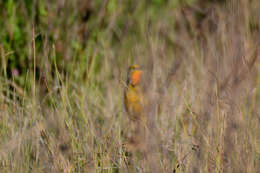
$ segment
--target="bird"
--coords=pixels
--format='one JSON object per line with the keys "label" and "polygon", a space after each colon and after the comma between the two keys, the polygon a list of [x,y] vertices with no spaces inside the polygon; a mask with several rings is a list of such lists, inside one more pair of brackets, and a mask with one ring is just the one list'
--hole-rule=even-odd
{"label": "bird", "polygon": [[143,83],[143,72],[142,68],[138,65],[134,64],[136,65],[131,65],[128,69],[126,86],[124,92],[124,101],[125,109],[130,120],[138,123],[142,122],[143,124],[145,120],[145,106],[146,102],[144,94]]}
{"label": "bird", "polygon": [[142,68],[138,65],[134,64],[135,65],[131,65],[128,69],[127,76],[126,85],[124,89],[124,104],[127,116],[128,116],[129,122],[129,126],[128,130],[130,134],[130,137],[126,137],[128,138],[128,140],[124,145],[128,150],[133,151],[139,150],[140,151],[144,151],[146,147],[144,139],[145,139],[147,127],[146,107],[148,103],[146,97],[146,95],[144,91],[144,72]]}

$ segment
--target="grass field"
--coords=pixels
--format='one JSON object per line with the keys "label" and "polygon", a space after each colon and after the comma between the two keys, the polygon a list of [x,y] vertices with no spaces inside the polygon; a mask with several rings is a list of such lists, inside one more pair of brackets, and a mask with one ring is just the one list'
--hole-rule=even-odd
{"label": "grass field", "polygon": [[[193,173],[202,172],[214,172],[255,173],[260,172],[260,17],[260,0],[254,0],[116,0],[60,0],[56,1],[46,0],[0,0],[0,158],[0,172],[95,172],[99,173],[140,172]],[[147,144],[145,149],[135,145],[130,148],[125,144],[130,133],[130,121],[124,108],[123,93],[126,84],[127,68],[133,64],[140,64],[144,69],[147,97],[151,105],[147,114],[150,124],[145,138],[141,139],[141,143]]]}

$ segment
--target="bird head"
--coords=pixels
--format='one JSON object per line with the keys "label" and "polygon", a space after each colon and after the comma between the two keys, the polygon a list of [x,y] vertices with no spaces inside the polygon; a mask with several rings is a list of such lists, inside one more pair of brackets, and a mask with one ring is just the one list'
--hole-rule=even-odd
{"label": "bird head", "polygon": [[143,71],[141,69],[139,65],[133,65],[129,67],[128,72],[128,77],[127,82],[128,86],[130,84],[133,86],[138,85],[140,83]]}

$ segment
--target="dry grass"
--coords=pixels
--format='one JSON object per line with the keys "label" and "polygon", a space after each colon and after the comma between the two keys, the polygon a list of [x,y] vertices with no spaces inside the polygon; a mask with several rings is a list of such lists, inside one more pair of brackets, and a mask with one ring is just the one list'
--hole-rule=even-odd
{"label": "dry grass", "polygon": [[[59,9],[59,5],[67,9],[79,9],[78,3],[58,4],[52,8],[46,4],[48,15],[38,20],[44,21],[48,19],[49,26],[29,27],[28,34],[30,38],[26,45],[30,66],[26,72],[24,85],[19,85],[19,79],[7,75],[6,64],[12,52],[1,45],[0,107],[0,172],[172,172],[176,168],[176,172],[260,172],[260,93],[259,28],[260,14],[258,8],[260,4],[257,0],[233,0],[225,3],[201,3],[197,1],[184,5],[179,5],[169,2],[155,13],[153,8],[146,9],[146,4],[135,0],[128,12],[128,5],[118,1],[115,11],[112,1],[107,1],[96,9],[94,4],[94,15],[87,24],[79,20],[72,22],[73,18]],[[123,108],[123,95],[127,66],[133,63],[142,64],[146,70],[147,92],[151,105],[147,111],[149,119],[147,137],[139,140],[146,147],[138,146],[130,151],[123,145],[129,132],[129,121]],[[42,50],[37,47],[34,35],[42,35]],[[93,34],[96,26],[101,28],[99,33]],[[54,32],[53,43],[48,35]],[[56,21],[55,16],[67,16]],[[71,16],[80,15],[72,10]]]}

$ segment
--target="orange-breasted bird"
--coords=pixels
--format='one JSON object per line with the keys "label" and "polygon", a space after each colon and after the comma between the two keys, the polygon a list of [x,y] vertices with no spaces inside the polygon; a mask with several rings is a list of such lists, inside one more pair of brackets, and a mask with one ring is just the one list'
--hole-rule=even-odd
{"label": "orange-breasted bird", "polygon": [[130,131],[132,131],[131,137],[128,139],[130,140],[125,143],[125,147],[129,150],[132,151],[139,150],[144,151],[146,147],[146,142],[145,144],[144,139],[145,137],[147,124],[146,119],[147,121],[146,113],[145,109],[147,105],[147,102],[145,98],[144,87],[144,83],[143,70],[137,65],[133,65],[129,67],[127,75],[127,81],[126,86],[124,92],[124,101],[125,109],[130,120],[131,120],[130,125]]}
{"label": "orange-breasted bird", "polygon": [[143,84],[142,86],[143,78],[143,71],[140,67],[139,65],[133,65],[129,67],[127,77],[127,85],[124,92],[124,100],[125,108],[129,118],[134,121],[145,121],[145,105],[146,103],[144,95]]}

